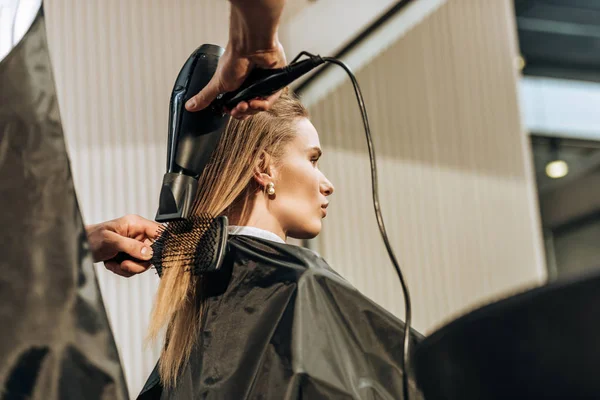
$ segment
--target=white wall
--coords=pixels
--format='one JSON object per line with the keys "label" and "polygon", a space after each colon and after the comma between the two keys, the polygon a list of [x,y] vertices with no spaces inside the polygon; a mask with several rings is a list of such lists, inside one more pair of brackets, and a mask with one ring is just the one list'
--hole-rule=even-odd
{"label": "white wall", "polygon": [[[426,334],[444,322],[486,302],[544,281],[546,274],[530,151],[521,127],[517,91],[517,72],[514,61],[517,54],[512,1],[448,0],[413,28],[404,33],[363,66],[358,57],[349,56],[363,90],[372,126],[373,138],[378,159],[381,206],[390,239],[404,270],[412,294],[414,326]],[[317,248],[333,266],[363,292],[399,316],[404,315],[400,286],[377,229],[373,211],[366,142],[353,91],[346,77],[342,85],[332,86],[330,80],[318,82],[306,92],[307,99],[318,101],[309,105],[325,151],[321,166],[335,186],[324,231],[317,240]],[[365,52],[381,43],[362,43]],[[320,84],[329,85],[331,92],[325,95]]]}

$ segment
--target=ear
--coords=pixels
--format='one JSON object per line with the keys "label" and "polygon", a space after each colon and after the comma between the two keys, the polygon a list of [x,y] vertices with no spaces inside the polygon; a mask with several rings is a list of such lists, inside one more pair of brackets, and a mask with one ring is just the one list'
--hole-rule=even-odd
{"label": "ear", "polygon": [[260,157],[258,164],[254,166],[253,177],[255,181],[261,188],[265,188],[268,183],[273,181],[274,177],[274,167],[272,164],[273,159],[267,152],[263,151]]}

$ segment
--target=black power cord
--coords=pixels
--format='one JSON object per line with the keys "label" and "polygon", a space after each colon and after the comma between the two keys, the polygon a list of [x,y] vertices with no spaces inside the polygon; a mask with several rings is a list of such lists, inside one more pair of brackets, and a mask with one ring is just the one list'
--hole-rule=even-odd
{"label": "black power cord", "polygon": [[389,256],[393,264],[402,286],[405,305],[405,328],[403,342],[403,362],[404,366],[403,379],[403,394],[405,400],[409,400],[410,345],[411,305],[409,291],[400,267],[389,241],[381,211],[378,192],[378,182],[376,160],[367,112],[361,90],[356,78],[349,66],[342,61],[331,57],[322,57],[308,53],[303,51],[291,62],[294,63],[303,55],[313,58],[317,58],[326,62],[332,63],[342,67],[351,79],[361,113],[364,128],[366,136],[369,155],[372,183],[372,195],[374,208],[378,226]]}

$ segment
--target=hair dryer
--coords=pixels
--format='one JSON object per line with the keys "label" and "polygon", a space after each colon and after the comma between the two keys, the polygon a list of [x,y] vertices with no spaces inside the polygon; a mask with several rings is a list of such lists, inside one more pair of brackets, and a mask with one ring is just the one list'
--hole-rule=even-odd
{"label": "hair dryer", "polygon": [[198,179],[209,160],[230,117],[224,111],[234,108],[239,102],[270,95],[285,87],[298,78],[324,62],[320,56],[314,56],[278,69],[254,69],[237,91],[221,94],[209,107],[197,112],[188,112],[184,106],[187,100],[202,90],[208,83],[216,71],[219,59],[225,51],[218,45],[204,44],[194,51],[183,66],[175,82],[170,101],[167,158],[167,171],[163,178],[156,221],[163,222],[185,219],[190,216],[198,184]]}

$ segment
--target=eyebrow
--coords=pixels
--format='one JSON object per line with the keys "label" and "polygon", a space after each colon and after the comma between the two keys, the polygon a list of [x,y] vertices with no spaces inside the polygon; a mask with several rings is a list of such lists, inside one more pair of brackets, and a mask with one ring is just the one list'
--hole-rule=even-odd
{"label": "eyebrow", "polygon": [[309,148],[308,151],[313,151],[313,150],[317,151],[318,155],[318,157],[321,157],[322,156],[322,152],[321,148],[320,148],[316,146]]}

